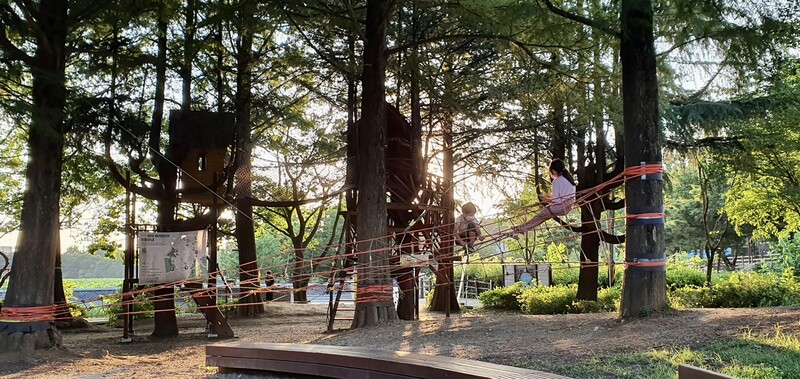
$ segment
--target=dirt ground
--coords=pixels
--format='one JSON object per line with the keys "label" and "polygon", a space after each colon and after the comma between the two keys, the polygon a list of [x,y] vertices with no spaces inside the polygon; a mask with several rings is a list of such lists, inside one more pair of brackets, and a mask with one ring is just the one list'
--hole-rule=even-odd
{"label": "dirt ground", "polygon": [[[701,309],[673,312],[640,320],[618,321],[615,314],[593,314],[534,316],[476,311],[454,316],[448,319],[439,314],[423,314],[421,321],[402,321],[371,328],[325,334],[325,307],[318,305],[296,305],[276,303],[270,305],[267,314],[258,318],[232,318],[231,324],[241,342],[289,342],[352,346],[452,356],[536,369],[582,360],[591,356],[634,351],[645,351],[656,348],[693,346],[710,341],[738,337],[748,331],[754,334],[770,334],[779,326],[783,333],[800,337],[800,309],[780,308],[746,309]],[[207,338],[204,321],[200,315],[187,315],[179,318],[180,336],[172,339],[151,339],[152,322],[145,320],[136,325],[137,334],[132,343],[120,344],[121,329],[104,326],[63,331],[64,348],[41,351],[30,357],[19,357],[12,354],[0,355],[0,376],[14,378],[151,378],[192,378],[214,376],[217,369],[205,366],[204,345],[215,342]]]}

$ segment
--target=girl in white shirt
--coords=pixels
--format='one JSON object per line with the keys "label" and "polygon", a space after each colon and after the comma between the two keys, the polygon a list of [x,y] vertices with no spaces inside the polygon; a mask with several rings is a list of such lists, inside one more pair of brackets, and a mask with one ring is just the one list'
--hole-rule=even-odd
{"label": "girl in white shirt", "polygon": [[458,244],[467,247],[470,253],[475,250],[474,244],[477,239],[483,239],[480,230],[480,221],[476,218],[477,208],[473,203],[467,201],[461,208],[462,214],[456,218],[454,227],[455,229],[455,239]]}
{"label": "girl in white shirt", "polygon": [[575,204],[575,182],[572,176],[567,169],[563,161],[559,159],[553,159],[549,166],[549,173],[552,180],[552,195],[548,195],[541,201],[546,206],[529,221],[518,227],[514,228],[512,235],[522,233],[535,228],[547,220],[555,217],[567,215],[572,209]]}

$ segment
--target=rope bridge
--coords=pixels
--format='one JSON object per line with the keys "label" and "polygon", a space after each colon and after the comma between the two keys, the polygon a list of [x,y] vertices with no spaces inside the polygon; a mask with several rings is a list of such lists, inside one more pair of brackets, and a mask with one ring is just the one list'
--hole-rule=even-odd
{"label": "rope bridge", "polygon": [[[359,257],[377,252],[398,253],[418,245],[419,241],[403,242],[406,238],[398,238],[400,233],[393,233],[375,238],[303,249],[303,252],[323,251],[333,249],[353,252],[275,264],[259,266],[279,255],[296,251],[291,249],[265,258],[182,280],[138,289],[85,301],[90,304],[95,301],[110,300],[115,304],[92,305],[88,308],[107,308],[113,306],[126,306],[174,298],[176,294],[153,295],[156,290],[178,287],[186,287],[176,297],[188,302],[193,294],[230,289],[227,285],[211,286],[197,288],[197,283],[205,283],[210,274],[223,274],[234,271],[238,273],[243,272],[258,277],[259,271],[270,270],[274,273],[285,271],[311,271],[305,277],[335,278],[342,268],[334,268],[336,262],[343,259],[357,261]],[[630,180],[663,173],[663,166],[659,164],[644,164],[630,167],[610,180],[599,185],[576,193],[574,208],[580,208],[602,199],[608,191]],[[67,303],[30,307],[3,307],[0,311],[0,322],[26,322],[67,320],[54,316],[70,309]],[[258,282],[241,284],[250,289],[233,296],[233,300],[240,300],[252,295],[267,293],[284,294],[303,291],[322,286],[329,286],[329,282],[311,283],[302,288],[281,289],[274,285],[263,289]],[[385,301],[390,298],[393,290],[391,285],[385,286],[361,286],[356,293],[356,302]],[[476,245],[486,245],[499,243],[513,232],[513,228],[502,228],[509,220],[505,215],[497,214],[493,221],[483,227],[495,226],[501,231],[488,235],[483,241],[477,241]],[[412,232],[435,231],[444,237],[438,242],[455,242],[454,223],[430,228],[417,228]],[[614,221],[647,220],[664,220],[664,212],[650,212],[609,218]],[[604,232],[599,226],[589,231],[576,233],[569,236],[538,241],[536,246],[576,240],[585,235]],[[602,265],[617,265],[627,267],[665,267],[666,261],[604,262]],[[487,255],[465,264],[502,264],[488,260],[497,256],[523,250],[519,249]],[[391,273],[401,268],[398,264],[370,265],[357,264],[355,268],[388,269]],[[381,245],[393,238],[401,242],[358,252],[356,248],[365,242]],[[583,267],[599,267],[601,262],[589,262],[583,259],[575,262],[536,262],[552,264],[556,263],[579,264]],[[531,216],[541,210],[542,205],[533,205],[522,208],[523,214]],[[456,253],[433,255],[438,262],[451,262]],[[118,316],[175,311],[167,310],[120,312]],[[543,230],[565,229],[564,224],[550,225],[542,224],[536,229]],[[358,281],[375,279],[368,271],[359,270]],[[573,231],[588,223],[597,223],[597,218],[569,226]],[[189,307],[185,309],[189,311],[217,307],[213,305]],[[405,279],[399,279],[398,284],[410,281],[418,282],[419,276],[412,276]],[[252,306],[253,302],[244,304],[232,303],[227,307]],[[452,286],[456,281],[450,280],[435,286]],[[313,270],[327,266],[332,268],[328,270]],[[244,266],[257,268],[239,271]],[[143,293],[151,296],[142,298]]]}

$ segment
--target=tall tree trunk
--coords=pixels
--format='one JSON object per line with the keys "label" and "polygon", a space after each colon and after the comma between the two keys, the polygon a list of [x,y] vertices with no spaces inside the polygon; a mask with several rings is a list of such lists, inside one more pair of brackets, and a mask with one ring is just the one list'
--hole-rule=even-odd
{"label": "tall tree trunk", "polygon": [[184,10],[185,26],[185,37],[183,49],[183,61],[181,66],[182,94],[181,110],[185,112],[190,110],[191,106],[192,64],[194,57],[194,38],[196,31],[195,13],[196,11],[196,0],[187,0]]}
{"label": "tall tree trunk", "polygon": [[399,294],[397,309],[398,318],[402,320],[414,320],[416,317],[415,309],[416,301],[415,297],[416,291],[416,279],[411,268],[405,268],[398,272],[396,276],[400,293]]}
{"label": "tall tree trunk", "polygon": [[[454,237],[450,235],[444,234],[440,254],[445,258],[439,261],[437,270],[435,271],[436,283],[429,310],[440,312],[461,312],[454,283],[454,271],[452,258],[455,254]],[[454,165],[452,135],[452,119],[449,112],[444,115],[443,128],[443,175],[444,179],[443,184],[446,188],[442,206],[448,210],[444,215],[442,223],[449,226],[454,224],[454,211],[455,205],[453,185],[454,175]]]}
{"label": "tall tree trunk", "polygon": [[[235,99],[237,158],[235,193],[237,208],[235,219],[236,223],[235,234],[239,251],[240,275],[240,290],[243,294],[252,291],[249,295],[241,297],[240,303],[252,303],[247,306],[238,306],[237,311],[242,315],[255,315],[264,311],[260,296],[256,291],[259,285],[258,271],[253,218],[253,207],[250,199],[252,195],[252,149],[251,122],[252,94],[253,34],[248,25],[240,28],[237,62],[236,94]],[[245,7],[244,13],[248,11],[250,7]]]}
{"label": "tall tree trunk", "polygon": [[[347,120],[346,141],[347,145],[346,172],[345,184],[353,188],[358,186],[358,143],[357,110],[358,106],[357,99],[357,86],[358,78],[352,73],[347,73],[345,79],[347,83]],[[355,215],[357,207],[357,190],[351,189],[345,193],[345,210],[346,208],[344,227],[343,233],[347,242],[344,253],[348,257],[341,264],[346,267],[351,267],[355,259],[352,254],[355,252],[355,247],[352,242],[358,237],[354,235],[354,229],[358,220]],[[356,64],[355,37],[352,32],[348,36],[348,50],[350,57],[350,66],[355,68]]]}
{"label": "tall tree trunk", "polygon": [[[576,299],[581,300],[597,300],[598,280],[599,267],[598,267],[600,238],[596,232],[596,218],[600,210],[597,200],[583,205],[580,209],[580,215],[582,232],[580,245],[581,247],[579,279]],[[579,179],[578,190],[585,190],[595,186],[597,166],[591,160],[592,151],[586,148],[586,132],[581,130],[577,136],[578,144],[577,152],[578,168],[577,174]]]}
{"label": "tall tree trunk", "polygon": [[[416,186],[424,185],[426,178],[422,154],[422,129],[419,76],[418,48],[414,47],[405,63],[410,74],[411,137],[410,142],[413,159],[412,164],[415,175],[413,179]],[[394,273],[396,278],[400,292],[397,307],[398,318],[402,320],[414,320],[416,316],[415,308],[417,303],[416,295],[417,281],[413,275],[414,269],[407,268]],[[418,16],[415,2],[411,5],[412,42],[416,42],[418,38]],[[410,250],[404,253],[411,253]]]}
{"label": "tall tree trunk", "polygon": [[[655,55],[653,27],[653,4],[651,0],[623,0],[621,15],[621,59],[623,75],[623,106],[626,167],[638,166],[641,162],[656,163],[662,160],[659,121],[657,71]],[[666,277],[664,267],[630,266],[625,273],[621,307],[621,317],[636,317],[655,310],[661,310],[666,304]],[[629,218],[626,227],[626,261],[633,262],[644,259],[657,261],[665,259],[664,223],[646,224]],[[661,180],[641,180],[637,178],[627,183],[625,193],[628,214],[663,212],[663,184]]]}
{"label": "tall tree trunk", "polygon": [[[216,60],[215,75],[216,73],[215,84],[216,100],[217,112],[221,113],[224,111],[225,87],[224,78],[225,74],[224,59],[223,34],[223,21],[224,19],[221,14],[218,14],[219,19],[215,27],[214,37],[216,45]],[[224,4],[225,0],[219,0],[218,9],[221,9]],[[229,179],[229,183],[233,182]],[[230,191],[225,192],[230,194]]]}
{"label": "tall tree trunk", "polygon": [[[165,13],[165,5],[162,3],[158,16],[157,27],[157,42],[158,50],[156,64],[156,84],[155,95],[149,142],[153,162],[159,173],[159,183],[161,187],[159,193],[157,223],[159,229],[163,231],[171,231],[175,229],[175,212],[177,205],[176,187],[177,183],[177,171],[171,163],[161,158],[156,152],[160,151],[161,132],[163,128],[163,114],[165,94],[167,63],[167,34],[168,26]],[[154,290],[154,296],[160,300],[154,302],[154,330],[151,336],[160,337],[170,337],[178,335],[177,321],[175,313],[174,289],[171,287]]]}
{"label": "tall tree trunk", "polygon": [[[581,208],[581,220],[583,229],[581,239],[581,267],[579,277],[578,289],[576,298],[580,300],[597,300],[599,269],[599,255],[601,239],[597,232],[597,227],[603,211],[602,200],[598,199],[587,204]],[[595,110],[591,119],[595,138],[595,144],[592,150],[586,149],[579,153],[579,164],[582,168],[578,175],[579,180],[578,191],[594,187],[605,181],[606,165],[606,149],[605,132],[603,126],[603,107],[599,110]],[[601,81],[598,75],[595,79],[591,96],[587,93],[588,100],[598,106],[601,101]],[[594,65],[600,67],[600,50],[599,41],[594,53]],[[586,142],[585,136],[579,136],[578,140],[582,143]],[[585,157],[581,157],[581,153],[585,153],[589,150]]]}
{"label": "tall tree trunk", "polygon": [[387,123],[385,102],[386,40],[386,29],[391,0],[367,0],[366,37],[363,56],[362,89],[362,115],[358,133],[359,140],[358,163],[359,172],[358,185],[359,191],[357,208],[358,214],[356,226],[358,259],[358,296],[352,328],[372,325],[398,318],[392,298],[392,283],[388,265],[388,252],[384,249],[387,245],[386,235],[388,228],[388,218],[386,206],[386,170],[385,166],[386,128]]}
{"label": "tall tree trunk", "polygon": [[57,249],[55,256],[54,287],[54,296],[53,303],[58,307],[55,313],[55,318],[59,326],[62,327],[62,325],[69,326],[73,318],[71,312],[69,311],[68,304],[63,283],[63,275],[60,242],[60,229],[57,233],[57,242],[58,240]]}
{"label": "tall tree trunk", "polygon": [[[56,256],[59,248],[58,231],[59,227],[60,197],[64,142],[64,109],[66,101],[65,75],[67,24],[67,0],[41,0],[39,7],[38,25],[39,29],[36,51],[31,69],[33,78],[31,120],[28,136],[28,150],[29,158],[26,169],[27,188],[24,194],[19,236],[8,288],[3,309],[48,306],[53,304]],[[0,345],[7,350],[28,354],[33,348],[48,348],[61,343],[60,333],[47,322],[0,322]],[[23,333],[22,338],[13,336],[18,333]]]}
{"label": "tall tree trunk", "polygon": [[[299,302],[308,302],[307,289],[309,282],[309,277],[306,273],[306,263],[304,259],[305,255],[305,247],[303,243],[304,236],[304,228],[301,226],[297,236],[292,239],[294,250],[294,265],[291,278],[293,284],[294,292],[293,290],[294,301]],[[301,212],[298,206],[297,214],[301,216],[300,222],[303,223]],[[291,222],[291,215],[286,221]]]}
{"label": "tall tree trunk", "polygon": [[564,121],[564,103],[558,98],[552,109],[553,138],[551,148],[552,159],[562,159],[566,164],[571,157],[568,150],[570,143],[569,145],[568,128]]}

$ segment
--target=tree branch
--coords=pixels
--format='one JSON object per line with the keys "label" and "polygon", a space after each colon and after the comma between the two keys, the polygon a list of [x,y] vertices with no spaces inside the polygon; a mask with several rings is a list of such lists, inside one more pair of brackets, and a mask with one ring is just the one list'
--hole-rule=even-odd
{"label": "tree branch", "polygon": [[92,2],[89,6],[82,10],[75,12],[79,12],[76,14],[71,14],[68,16],[69,20],[68,19],[69,24],[76,24],[85,20],[85,19],[90,17],[111,3],[112,2],[106,1],[95,1],[97,2]]}
{"label": "tree branch", "polygon": [[625,205],[625,201],[626,200],[622,199],[615,201],[608,199],[608,197],[604,197],[602,201],[602,205],[605,211],[606,210],[619,210],[624,209]]}
{"label": "tree branch", "polygon": [[[327,204],[323,204],[318,208],[318,212],[315,218],[316,218],[312,227],[311,231],[309,231],[307,238],[303,242],[303,246],[307,246],[315,236],[319,228],[321,219],[324,212],[323,211]],[[314,217],[312,213],[312,217]]]}
{"label": "tree branch", "polygon": [[[326,256],[331,250],[338,227],[340,216],[339,218],[342,208],[343,198],[340,194],[337,209],[334,218],[334,223],[331,230],[332,230],[331,235],[327,244],[324,250],[319,257],[321,258]],[[339,245],[341,245],[342,239],[344,233],[340,233],[340,241]]]}
{"label": "tree branch", "polygon": [[255,206],[278,208],[283,208],[302,205],[326,200],[334,196],[336,196],[347,191],[355,187],[354,185],[345,185],[339,190],[321,197],[317,198],[299,200],[285,201],[266,201],[257,199],[250,197],[246,198]]}
{"label": "tree branch", "polygon": [[140,176],[143,181],[153,184],[157,184],[158,180],[151,177],[141,168],[141,164],[144,160],[144,157],[136,158],[130,158],[129,163],[131,170],[135,173]]}
{"label": "tree branch", "polygon": [[576,226],[572,225],[558,217],[553,217],[553,220],[560,224],[563,228],[575,233],[583,233],[585,230],[583,226]]}
{"label": "tree branch", "polygon": [[346,67],[329,58],[328,54],[325,54],[306,34],[299,25],[294,19],[288,12],[284,12],[291,25],[295,27],[298,31],[300,35],[309,45],[317,54],[322,59],[348,78],[355,78],[357,74],[351,71]]}
{"label": "tree branch", "polygon": [[0,32],[0,47],[7,54],[10,59],[20,61],[29,66],[33,66],[35,63],[34,59],[29,55],[20,49],[9,40],[7,36],[6,27],[5,23],[1,23],[0,27],[2,27],[2,32]]}
{"label": "tree branch", "polygon": [[626,236],[624,235],[613,235],[607,232],[600,230],[599,232],[600,238],[602,241],[610,244],[621,244],[625,242]]}
{"label": "tree branch", "polygon": [[264,222],[277,231],[290,239],[294,237],[287,231],[279,227],[270,221],[269,218],[258,212],[254,212],[253,214],[261,218]]}
{"label": "tree branch", "polygon": [[473,39],[496,40],[509,42],[525,50],[528,55],[534,54],[529,49],[529,47],[550,48],[564,48],[564,46],[558,45],[542,45],[527,43],[517,40],[512,37],[508,36],[489,34],[451,34],[449,35],[441,35],[415,41],[402,45],[390,48],[387,48],[385,54],[387,57],[406,50],[412,48],[435,42],[451,40],[466,40]]}
{"label": "tree branch", "polygon": [[542,0],[549,11],[557,15],[599,30],[617,38],[621,38],[622,36],[621,32],[613,30],[609,26],[594,20],[575,14],[566,11],[554,5],[551,0]]}

